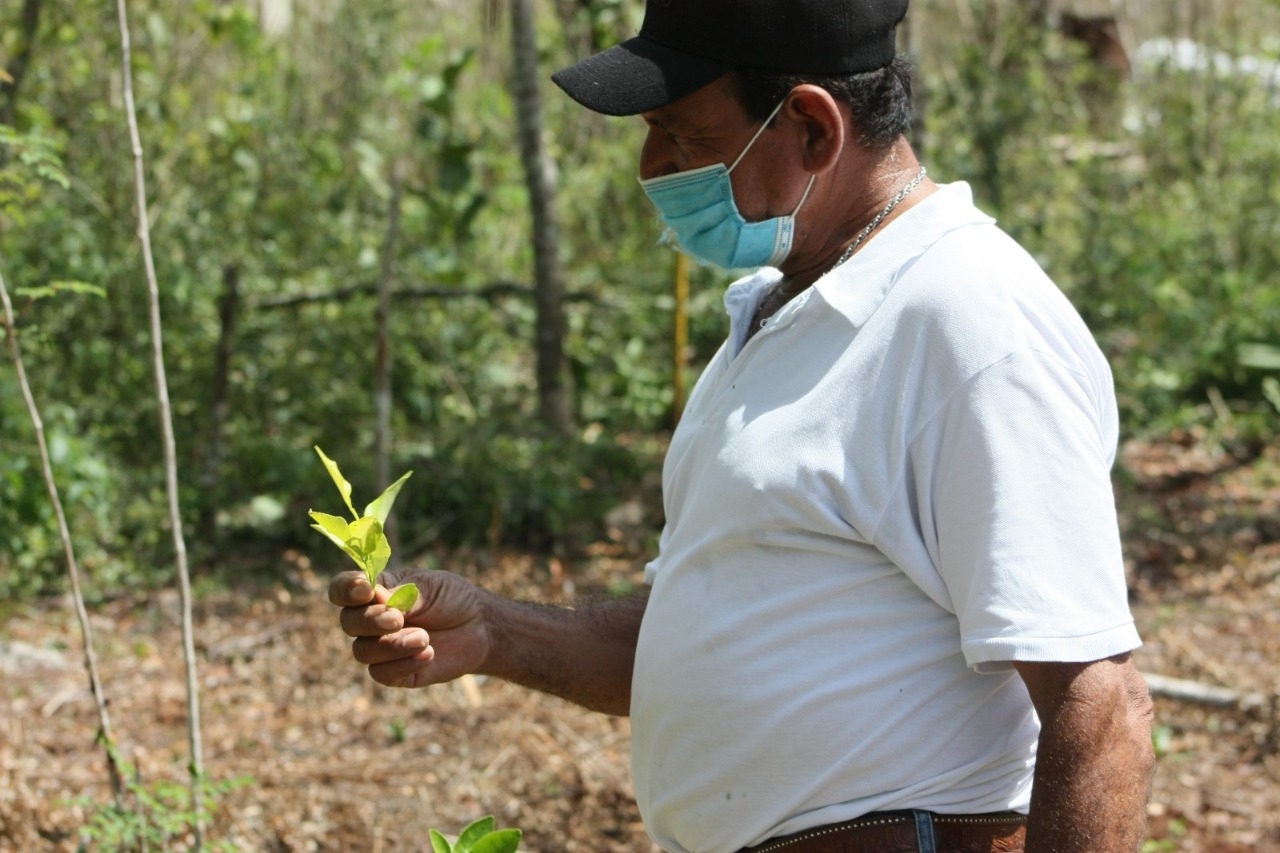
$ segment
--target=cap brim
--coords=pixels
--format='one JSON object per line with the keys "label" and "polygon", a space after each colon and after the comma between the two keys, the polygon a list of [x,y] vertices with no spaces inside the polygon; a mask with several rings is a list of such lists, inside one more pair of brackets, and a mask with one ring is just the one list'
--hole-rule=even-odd
{"label": "cap brim", "polygon": [[641,37],[636,37],[555,73],[552,78],[570,97],[587,108],[606,115],[617,116],[633,115],[658,108],[688,95],[727,73],[733,67],[722,62],[677,51]]}

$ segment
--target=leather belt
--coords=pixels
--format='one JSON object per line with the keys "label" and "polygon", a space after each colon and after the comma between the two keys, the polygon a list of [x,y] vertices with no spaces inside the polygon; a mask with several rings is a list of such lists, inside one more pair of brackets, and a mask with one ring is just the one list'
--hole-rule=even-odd
{"label": "leather belt", "polygon": [[1020,853],[1024,850],[1025,816],[1014,812],[968,815],[947,815],[921,811],[874,812],[849,822],[816,827],[788,836],[771,839],[759,845],[744,849],[739,853]]}

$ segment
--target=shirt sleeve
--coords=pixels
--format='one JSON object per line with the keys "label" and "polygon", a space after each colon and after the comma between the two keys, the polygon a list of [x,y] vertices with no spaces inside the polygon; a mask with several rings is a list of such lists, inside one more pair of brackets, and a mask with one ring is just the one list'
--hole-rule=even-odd
{"label": "shirt sleeve", "polygon": [[1115,449],[1114,402],[1111,387],[1099,388],[1096,379],[1053,355],[1029,350],[1017,352],[982,370],[955,392],[912,444],[911,474],[919,531],[959,620],[963,654],[970,666],[983,671],[1005,669],[1014,661],[1094,661],[1130,650],[1140,644],[1129,608],[1110,471]]}

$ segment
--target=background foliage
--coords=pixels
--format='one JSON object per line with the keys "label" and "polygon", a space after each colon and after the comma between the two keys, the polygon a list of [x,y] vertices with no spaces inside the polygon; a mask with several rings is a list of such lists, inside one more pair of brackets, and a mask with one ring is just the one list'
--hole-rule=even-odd
{"label": "background foliage", "polygon": [[[316,442],[340,454],[353,482],[372,490],[374,297],[395,172],[403,176],[405,195],[394,264],[397,294],[392,320],[396,470],[417,470],[397,511],[405,551],[418,554],[438,543],[573,548],[599,535],[605,514],[650,482],[672,414],[672,253],[662,245],[634,178],[641,123],[590,116],[546,85],[547,143],[558,172],[577,436],[565,440],[538,427],[532,374],[533,302],[516,287],[532,278],[527,205],[514,134],[504,4],[493,2],[296,3],[288,34],[273,34],[245,2],[141,0],[132,4],[136,82],[187,512],[206,571],[271,564],[283,547],[314,548],[304,510],[328,488],[309,448]],[[918,144],[936,179],[971,181],[980,202],[1035,253],[1084,314],[1113,362],[1128,435],[1206,423],[1245,454],[1274,433],[1280,413],[1280,108],[1280,88],[1228,61],[1184,71],[1171,62],[1137,63],[1127,77],[1102,68],[1030,3],[991,0],[918,0],[915,7],[924,124]],[[0,127],[0,267],[18,295],[22,341],[80,551],[97,595],[152,582],[168,560],[141,265],[133,227],[130,155],[121,110],[115,22],[108,9],[62,0],[42,0],[38,28],[28,41],[11,6],[0,12],[0,62],[29,53],[21,85],[4,90],[12,127]],[[62,573],[26,416],[11,371],[0,367],[0,592],[7,596],[57,591]],[[1280,58],[1276,4],[1219,2],[1190,17],[1157,4],[1150,30],[1165,37],[1191,37],[1226,57]],[[540,6],[544,66],[548,71],[636,30],[640,0],[562,0]],[[712,355],[722,333],[719,273],[695,268],[688,359],[692,373]]]}

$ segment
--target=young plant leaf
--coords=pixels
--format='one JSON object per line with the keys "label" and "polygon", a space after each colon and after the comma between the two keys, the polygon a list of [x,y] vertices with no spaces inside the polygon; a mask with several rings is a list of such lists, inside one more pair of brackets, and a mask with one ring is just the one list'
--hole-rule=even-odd
{"label": "young plant leaf", "polygon": [[431,843],[432,853],[453,853],[452,845],[448,841],[441,833],[434,829],[429,829],[429,835]]}
{"label": "young plant leaf", "polygon": [[370,554],[377,548],[379,541],[383,534],[381,525],[376,518],[365,516],[357,519],[349,524],[350,542],[355,549],[364,555]]}
{"label": "young plant leaf", "polygon": [[316,524],[312,526],[319,530],[341,547],[345,547],[347,542],[352,536],[349,522],[344,518],[317,511],[311,510],[309,514]]}
{"label": "young plant leaf", "polygon": [[388,607],[407,613],[415,604],[419,596],[419,591],[415,584],[410,583],[398,587],[394,590],[386,603]]}
{"label": "young plant leaf", "polygon": [[480,839],[494,831],[495,825],[495,820],[493,816],[486,816],[475,821],[466,827],[459,836],[454,846],[454,853],[471,853],[473,845]]}
{"label": "young plant leaf", "polygon": [[311,510],[309,514],[317,523],[311,526],[323,534],[352,558],[367,573],[365,556],[352,546],[353,538],[349,523],[343,518]]}
{"label": "young plant leaf", "polygon": [[365,508],[363,515],[376,517],[384,526],[400,490],[405,481],[414,473],[409,471],[391,485],[377,498]]}
{"label": "young plant leaf", "polygon": [[353,519],[359,518],[351,501],[352,486],[342,475],[336,462],[326,456],[318,446],[313,446],[342,496],[345,503],[352,515]]}
{"label": "young plant leaf", "polygon": [[478,840],[471,848],[470,853],[517,853],[522,835],[521,829],[507,829],[489,833]]}
{"label": "young plant leaf", "polygon": [[[350,522],[340,517],[314,511],[309,513],[316,524],[312,526],[348,554],[362,569],[371,585],[376,585],[378,578],[390,560],[391,552],[390,544],[385,534],[384,525],[401,488],[412,472],[406,473],[366,507],[364,515],[357,515],[351,500],[352,486],[342,475],[336,462],[325,455],[316,445],[315,450],[332,478],[353,518]],[[412,607],[418,597],[416,587],[409,585],[396,596],[393,606],[405,611]]]}
{"label": "young plant leaf", "polygon": [[365,516],[354,521],[349,525],[350,536],[347,544],[359,554],[357,561],[361,563],[371,585],[375,585],[378,577],[389,560],[391,551],[380,522],[372,516]]}

